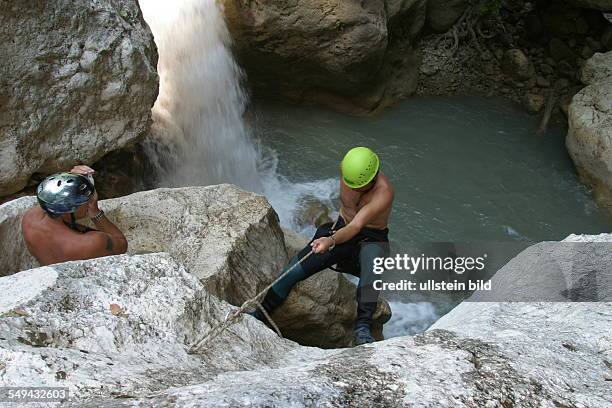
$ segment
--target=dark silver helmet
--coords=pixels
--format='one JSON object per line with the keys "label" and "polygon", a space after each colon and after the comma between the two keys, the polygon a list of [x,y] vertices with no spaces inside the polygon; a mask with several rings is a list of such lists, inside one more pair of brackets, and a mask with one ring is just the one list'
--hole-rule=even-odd
{"label": "dark silver helmet", "polygon": [[95,190],[92,182],[86,177],[78,174],[70,173],[59,173],[50,176],[43,180],[39,185],[37,189],[37,199],[42,209],[52,216],[58,216],[62,214],[71,213],[75,212],[78,207],[84,204],[88,201]]}

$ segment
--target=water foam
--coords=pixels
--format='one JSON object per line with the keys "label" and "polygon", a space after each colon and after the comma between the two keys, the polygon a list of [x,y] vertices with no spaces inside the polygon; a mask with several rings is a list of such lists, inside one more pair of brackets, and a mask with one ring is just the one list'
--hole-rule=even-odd
{"label": "water foam", "polygon": [[169,186],[203,185],[230,182],[254,191],[262,191],[260,179],[256,169],[257,153],[251,139],[250,130],[243,118],[249,98],[242,85],[244,75],[234,59],[230,50],[231,38],[220,9],[215,0],[139,0],[143,15],[152,30],[159,54],[158,71],[160,78],[159,96],[152,110],[153,121],[152,137],[147,140],[146,146],[148,154],[157,167],[160,185]]}

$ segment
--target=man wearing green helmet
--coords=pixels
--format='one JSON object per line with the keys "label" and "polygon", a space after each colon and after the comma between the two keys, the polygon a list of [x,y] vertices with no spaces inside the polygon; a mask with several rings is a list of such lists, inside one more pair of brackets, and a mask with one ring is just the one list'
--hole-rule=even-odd
{"label": "man wearing green helmet", "polygon": [[[111,221],[106,218],[103,211],[99,209],[97,194],[93,185],[93,169],[86,166],[76,166],[70,172],[51,175],[41,182],[37,189],[37,197],[39,205],[27,210],[22,219],[22,232],[29,252],[38,260],[41,265],[45,265],[74,260],[89,259],[104,256],[125,253],[127,249],[127,240],[121,231]],[[89,217],[98,230],[86,228],[76,223],[77,220]]]}
{"label": "man wearing green helmet", "polygon": [[[294,268],[270,289],[261,303],[262,308],[269,313],[278,307],[286,298],[294,284],[336,264],[336,270],[353,274],[360,278],[356,296],[358,305],[354,339],[354,345],[374,342],[371,332],[372,317],[376,309],[378,293],[373,287],[374,276],[373,263],[375,258],[387,256],[388,230],[387,226],[394,197],[394,189],[390,182],[380,169],[379,157],[368,147],[355,147],[346,154],[341,163],[340,197],[341,201],[340,215],[335,223],[330,223],[320,226],[310,243],[293,258],[285,269]],[[259,309],[249,314],[265,322],[265,316]],[[312,250],[314,254],[306,258],[299,265],[295,264]]]}

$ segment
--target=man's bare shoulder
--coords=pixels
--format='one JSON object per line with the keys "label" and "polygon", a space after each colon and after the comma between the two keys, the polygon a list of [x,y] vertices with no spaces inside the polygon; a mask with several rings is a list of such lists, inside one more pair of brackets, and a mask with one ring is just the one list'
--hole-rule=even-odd
{"label": "man's bare shoulder", "polygon": [[44,213],[42,209],[38,206],[34,206],[26,211],[22,217],[21,222],[22,228],[24,232],[25,232],[33,228],[44,219]]}
{"label": "man's bare shoulder", "polygon": [[379,194],[388,197],[392,199],[393,198],[395,193],[395,189],[391,182],[390,181],[385,175],[381,173],[379,176],[380,177],[376,185]]}

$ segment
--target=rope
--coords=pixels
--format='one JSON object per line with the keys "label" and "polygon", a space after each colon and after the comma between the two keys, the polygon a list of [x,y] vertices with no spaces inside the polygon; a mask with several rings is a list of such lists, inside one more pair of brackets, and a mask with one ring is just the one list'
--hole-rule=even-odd
{"label": "rope", "polygon": [[255,296],[252,298],[246,300],[239,308],[229,312],[228,313],[223,321],[213,327],[199,340],[193,343],[190,347],[189,353],[192,354],[204,345],[210,342],[228,328],[234,323],[241,318],[243,312],[254,306],[258,307],[263,313],[266,318],[280,337],[283,337],[280,331],[260,302],[261,302],[260,298],[264,296],[270,288],[278,282],[294,269],[298,265],[314,253],[312,249],[310,252],[305,255],[297,262],[289,268]]}

